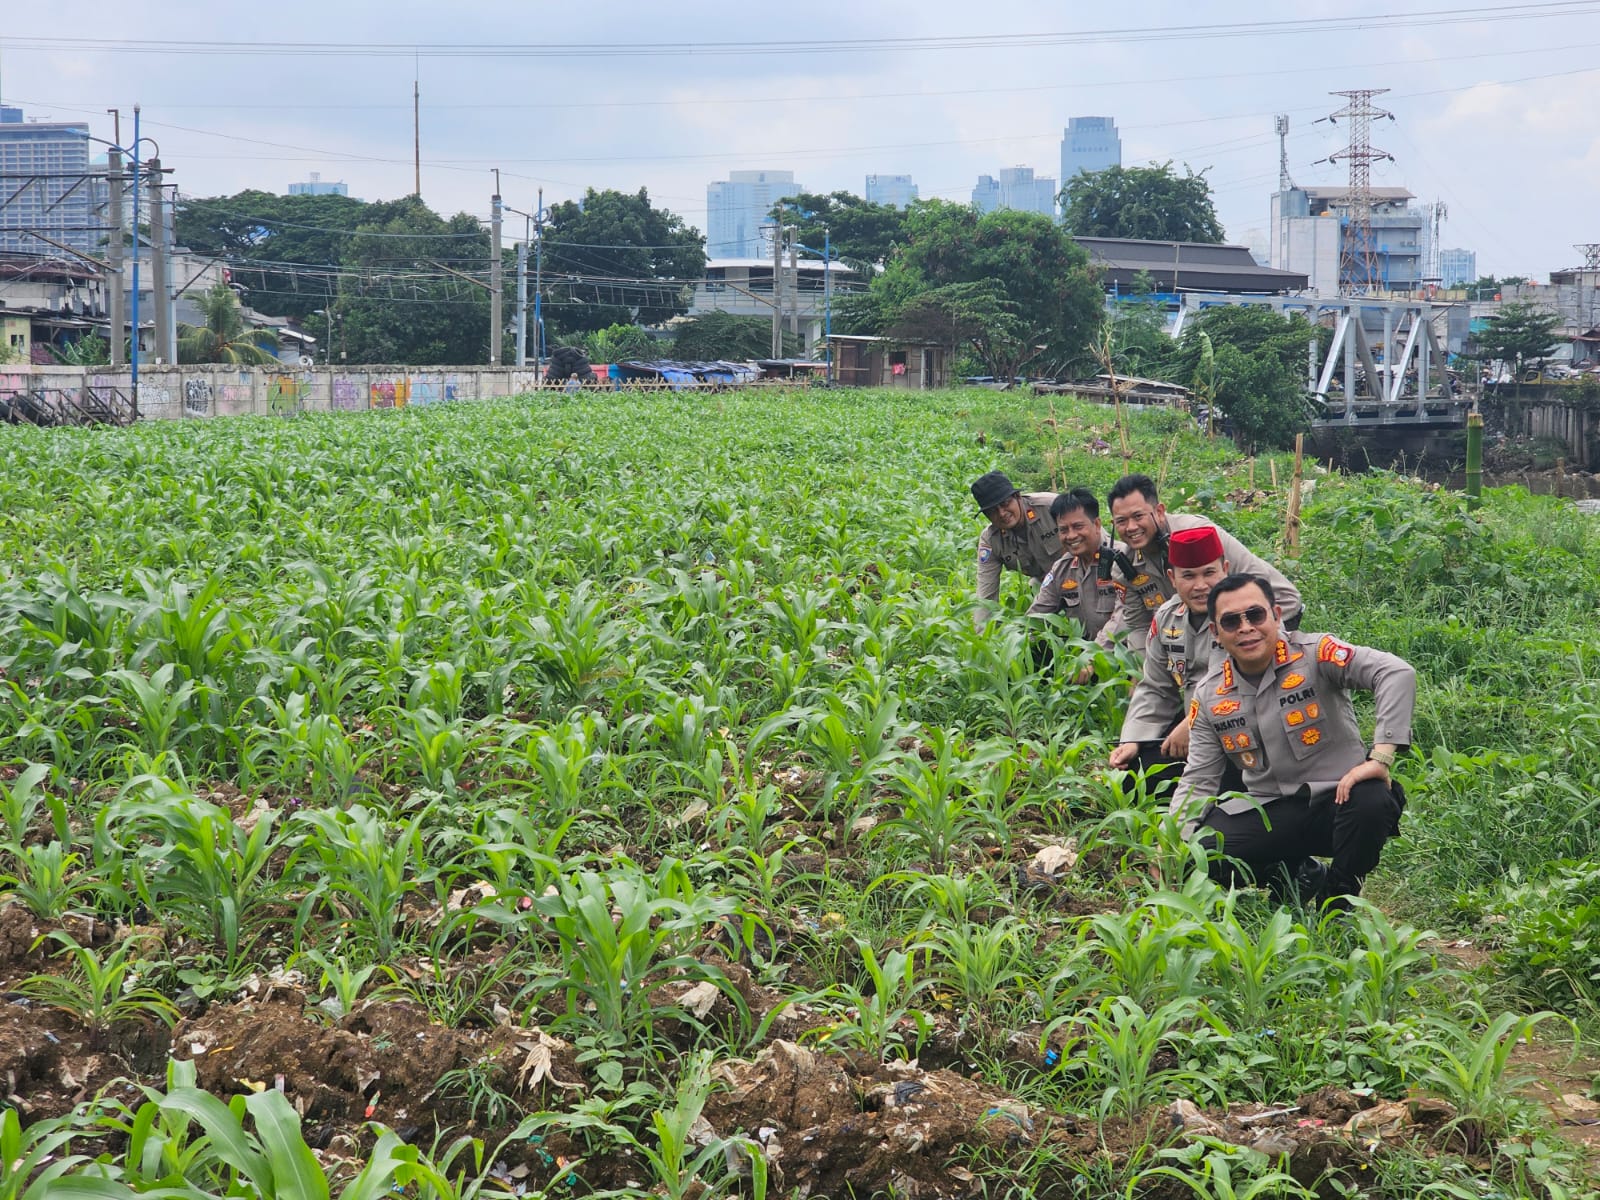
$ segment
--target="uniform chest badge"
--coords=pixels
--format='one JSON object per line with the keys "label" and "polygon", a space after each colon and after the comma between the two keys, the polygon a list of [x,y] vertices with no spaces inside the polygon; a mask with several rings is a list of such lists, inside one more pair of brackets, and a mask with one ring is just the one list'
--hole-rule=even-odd
{"label": "uniform chest badge", "polygon": [[1301,685],[1305,681],[1305,677],[1298,673],[1292,673],[1285,677],[1280,686],[1284,690],[1291,690]]}
{"label": "uniform chest badge", "polygon": [[1318,743],[1321,739],[1321,731],[1315,728],[1308,728],[1301,733],[1300,737],[1303,744],[1307,746],[1312,746]]}
{"label": "uniform chest badge", "polygon": [[1063,590],[1072,590],[1079,588],[1079,581],[1071,579],[1062,580],[1061,586]]}
{"label": "uniform chest badge", "polygon": [[1241,755],[1241,762],[1244,766],[1254,768],[1257,763],[1257,755],[1253,752],[1246,752]]}
{"label": "uniform chest badge", "polygon": [[1134,587],[1142,587],[1150,582],[1150,575],[1141,573],[1133,578],[1130,585]]}
{"label": "uniform chest badge", "polygon": [[1301,710],[1293,710],[1288,713],[1285,719],[1287,724],[1292,727],[1298,726],[1304,723],[1305,719],[1305,713]]}
{"label": "uniform chest badge", "polygon": [[1241,703],[1235,700],[1225,700],[1212,705],[1210,710],[1214,715],[1221,716],[1229,715],[1239,710]]}

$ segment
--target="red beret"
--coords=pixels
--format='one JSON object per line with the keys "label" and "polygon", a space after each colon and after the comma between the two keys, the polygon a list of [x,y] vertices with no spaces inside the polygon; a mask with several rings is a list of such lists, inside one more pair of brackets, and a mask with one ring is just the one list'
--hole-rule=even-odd
{"label": "red beret", "polygon": [[1168,565],[1173,568],[1197,568],[1222,558],[1224,553],[1218,532],[1214,526],[1207,525],[1194,528],[1175,531],[1170,535],[1168,547]]}

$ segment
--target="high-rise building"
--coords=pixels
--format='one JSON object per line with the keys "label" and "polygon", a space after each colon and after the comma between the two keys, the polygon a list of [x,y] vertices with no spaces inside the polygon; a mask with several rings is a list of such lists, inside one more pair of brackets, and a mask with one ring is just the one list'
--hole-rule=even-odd
{"label": "high-rise building", "polygon": [[1064,187],[1077,173],[1098,171],[1121,164],[1121,141],[1113,118],[1100,116],[1070,117],[1061,142],[1061,181]]}
{"label": "high-rise building", "polygon": [[[1307,274],[1309,290],[1320,296],[1329,297],[1340,295],[1339,263],[1353,241],[1348,188],[1344,186],[1294,187],[1272,194],[1270,210],[1271,267]],[[1423,244],[1425,222],[1422,213],[1410,205],[1413,195],[1403,187],[1374,187],[1370,188],[1372,241],[1371,250],[1376,268],[1375,289],[1381,292],[1410,293],[1421,287],[1424,279]]]}
{"label": "high-rise building", "polygon": [[348,185],[344,182],[323,181],[319,172],[310,172],[308,181],[288,184],[288,194],[292,196],[299,195],[331,195],[348,196]]}
{"label": "high-rise building", "polygon": [[1478,279],[1475,251],[1458,248],[1440,248],[1439,259],[1442,286],[1446,288],[1457,288],[1473,283]]}
{"label": "high-rise building", "polygon": [[918,189],[911,176],[903,174],[889,175],[866,175],[865,199],[870,203],[892,206],[898,209],[905,209],[918,198]]}
{"label": "high-rise building", "polygon": [[0,106],[0,181],[6,201],[0,209],[0,251],[54,257],[61,253],[33,232],[87,253],[96,253],[104,240],[105,213],[95,213],[97,201],[104,207],[104,176],[91,177],[89,128],[86,122],[25,122],[21,108]]}
{"label": "high-rise building", "polygon": [[772,249],[761,233],[762,226],[771,224],[771,210],[779,201],[799,194],[805,189],[795,181],[793,171],[731,171],[728,180],[711,182],[707,188],[707,256],[712,259],[761,256]]}
{"label": "high-rise building", "polygon": [[972,203],[981,212],[987,213],[1002,209],[1035,212],[1053,216],[1055,212],[1056,180],[1050,177],[1036,177],[1031,167],[1002,168],[997,178],[987,175],[980,176],[972,194]]}

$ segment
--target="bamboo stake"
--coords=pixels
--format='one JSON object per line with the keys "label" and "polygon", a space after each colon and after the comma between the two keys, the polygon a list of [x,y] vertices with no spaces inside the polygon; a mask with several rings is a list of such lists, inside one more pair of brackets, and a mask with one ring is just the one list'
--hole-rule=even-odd
{"label": "bamboo stake", "polygon": [[1287,508],[1285,537],[1286,541],[1286,550],[1290,557],[1298,557],[1299,551],[1301,488],[1303,476],[1303,457],[1304,433],[1295,435],[1295,454]]}
{"label": "bamboo stake", "polygon": [[1252,456],[1248,461],[1248,490],[1252,493],[1255,489],[1255,458]]}
{"label": "bamboo stake", "polygon": [[1271,486],[1274,493],[1278,490],[1278,478],[1275,459],[1269,459],[1269,464],[1271,480]]}
{"label": "bamboo stake", "polygon": [[1482,446],[1484,425],[1482,413],[1472,412],[1467,415],[1466,475],[1465,483],[1469,506],[1476,507],[1481,501],[1482,477]]}

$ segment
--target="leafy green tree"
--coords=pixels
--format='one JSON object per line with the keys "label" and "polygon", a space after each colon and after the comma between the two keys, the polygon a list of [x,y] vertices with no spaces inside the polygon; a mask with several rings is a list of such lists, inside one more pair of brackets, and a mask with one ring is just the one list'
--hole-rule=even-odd
{"label": "leafy green tree", "polygon": [[108,340],[97,334],[90,334],[61,347],[51,346],[50,351],[58,363],[69,366],[100,366],[110,364],[110,346]]}
{"label": "leafy green tree", "polygon": [[1221,243],[1225,236],[1203,173],[1197,174],[1187,167],[1180,177],[1169,162],[1145,167],[1114,166],[1098,171],[1077,174],[1065,184],[1060,196],[1065,227],[1076,236]]}
{"label": "leafy green tree", "polygon": [[1479,356],[1511,365],[1514,376],[1520,386],[1522,374],[1528,364],[1539,365],[1554,352],[1559,344],[1557,333],[1564,321],[1559,313],[1525,302],[1505,303],[1498,312],[1487,320],[1483,329],[1474,335],[1475,349]]}
{"label": "leafy green tree", "polygon": [[1239,305],[1208,309],[1186,325],[1181,339],[1172,345],[1158,375],[1204,391],[1229,423],[1233,436],[1246,450],[1291,446],[1294,434],[1304,430],[1313,413],[1304,378],[1308,343],[1314,338],[1323,343],[1330,335],[1298,314],[1285,317],[1263,306]]}
{"label": "leafy green tree", "polygon": [[1514,286],[1525,285],[1532,281],[1527,277],[1517,276],[1496,277],[1491,275],[1480,276],[1475,282],[1466,285],[1469,299],[1478,300],[1492,300]]}
{"label": "leafy green tree", "polygon": [[581,203],[568,200],[552,208],[544,233],[545,319],[553,330],[563,333],[593,331],[619,324],[655,325],[687,312],[693,283],[704,276],[706,261],[703,237],[676,215],[653,206],[644,187],[636,193],[590,189]]}
{"label": "leafy green tree", "polygon": [[903,239],[907,213],[892,206],[871,203],[845,190],[838,190],[829,194],[805,193],[780,201],[771,212],[775,221],[795,227],[798,241],[820,254],[826,246],[834,256],[864,268],[883,262]]}
{"label": "leafy green tree", "polygon": [[178,362],[191,364],[212,363],[256,365],[277,361],[274,349],[277,343],[276,335],[270,330],[250,327],[246,322],[235,294],[227,285],[219,282],[202,295],[196,303],[206,318],[201,326],[180,325],[177,342]]}
{"label": "leafy green tree", "polygon": [[[743,316],[722,312],[711,312],[676,326],[673,345],[674,358],[692,361],[746,361],[768,357],[771,352],[771,321],[767,317]],[[800,340],[785,331],[783,335],[785,355],[797,355],[801,350]]]}
{"label": "leafy green tree", "polygon": [[1103,293],[1091,274],[1086,255],[1054,221],[1042,214],[1005,210],[980,215],[970,207],[935,200],[914,205],[905,219],[905,242],[897,248],[885,270],[873,279],[867,300],[847,305],[843,316],[851,324],[872,322],[874,332],[942,340],[954,350],[969,344],[990,373],[1007,378],[1028,370],[1059,373],[1082,361],[1103,316]]}
{"label": "leafy green tree", "polygon": [[630,360],[648,360],[661,357],[663,342],[638,325],[617,324],[587,335],[580,340],[591,363],[608,363]]}
{"label": "leafy green tree", "polygon": [[325,309],[336,293],[339,269],[349,261],[346,252],[351,234],[369,219],[373,205],[341,195],[281,196],[251,189],[228,197],[180,199],[175,216],[176,241],[200,255],[226,258],[235,272],[235,282],[246,288],[254,308],[302,320],[317,309]]}
{"label": "leafy green tree", "polygon": [[[350,363],[391,363],[413,365],[440,365],[485,362],[488,358],[489,299],[486,289],[463,275],[482,278],[490,259],[489,235],[475,216],[462,212],[446,221],[413,195],[396,200],[367,205],[363,222],[345,241],[343,271],[333,303],[340,317],[341,345]],[[501,361],[505,361],[503,332]]]}

